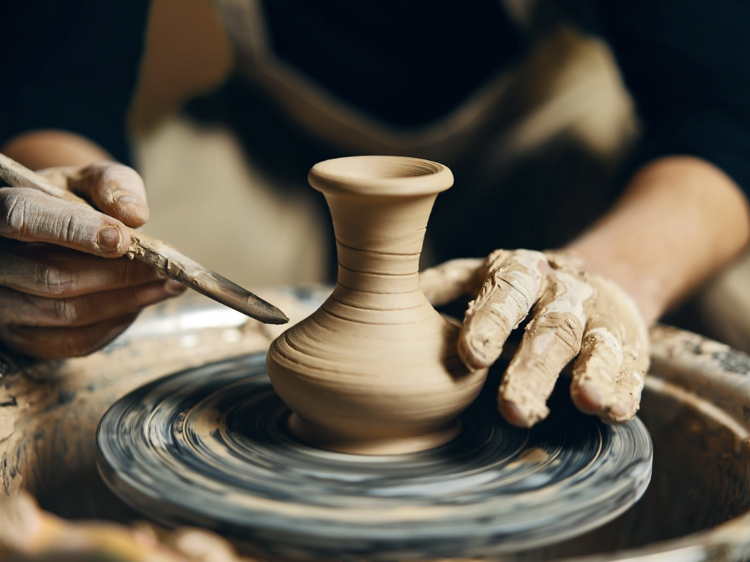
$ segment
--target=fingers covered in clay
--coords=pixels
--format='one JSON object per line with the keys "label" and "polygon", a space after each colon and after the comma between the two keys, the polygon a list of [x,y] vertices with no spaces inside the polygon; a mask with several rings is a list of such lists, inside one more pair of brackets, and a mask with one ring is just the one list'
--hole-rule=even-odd
{"label": "fingers covered in clay", "polygon": [[469,303],[458,345],[459,354],[466,365],[473,369],[485,368],[493,364],[499,356],[506,341],[511,332],[527,315],[540,296],[545,278],[544,271],[548,268],[546,259],[542,253],[533,251],[521,250],[514,252],[499,250],[490,255],[487,261],[487,276],[475,300]]}
{"label": "fingers covered in clay", "polygon": [[504,376],[499,390],[498,407],[505,419],[516,426],[529,427],[548,416],[547,401],[562,370],[574,359],[571,395],[576,406],[585,413],[597,415],[606,423],[621,423],[632,419],[638,409],[645,376],[649,363],[648,336],[645,324],[636,306],[626,293],[613,282],[582,270],[581,265],[568,256],[549,252],[498,250],[487,259],[487,276],[475,300],[469,304],[458,345],[461,358],[471,368],[487,367],[497,359],[510,333],[529,314],[530,319],[519,347]]}
{"label": "fingers covered in clay", "polygon": [[626,294],[613,283],[598,277],[588,276],[588,281],[595,290],[598,297],[587,302],[588,322],[580,354],[573,367],[573,379],[571,385],[571,395],[580,411],[598,415],[605,423],[621,423],[629,421],[637,412],[649,362],[648,335],[645,326],[635,305]]}
{"label": "fingers covered in clay", "polygon": [[440,306],[448,303],[464,295],[476,294],[481,286],[486,275],[486,260],[477,258],[467,258],[451,260],[426,270],[420,273],[420,288],[433,306]]}
{"label": "fingers covered in clay", "polygon": [[542,296],[526,329],[520,346],[504,376],[499,392],[498,407],[507,421],[520,427],[529,427],[545,418],[549,412],[546,403],[553,390],[560,372],[579,352],[585,324],[584,303],[592,294],[592,288],[574,275],[562,273],[549,277]]}

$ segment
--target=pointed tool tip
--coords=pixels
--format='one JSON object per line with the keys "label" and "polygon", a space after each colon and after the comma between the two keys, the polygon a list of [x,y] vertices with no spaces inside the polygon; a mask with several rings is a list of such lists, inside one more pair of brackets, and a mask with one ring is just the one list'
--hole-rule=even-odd
{"label": "pointed tool tip", "polygon": [[289,319],[279,308],[273,307],[272,315],[269,316],[267,320],[264,320],[265,323],[271,324],[275,324],[279,325],[288,323]]}
{"label": "pointed tool tip", "polygon": [[289,323],[289,319],[281,310],[270,303],[254,295],[248,299],[248,310],[242,311],[265,324],[275,324],[277,325]]}

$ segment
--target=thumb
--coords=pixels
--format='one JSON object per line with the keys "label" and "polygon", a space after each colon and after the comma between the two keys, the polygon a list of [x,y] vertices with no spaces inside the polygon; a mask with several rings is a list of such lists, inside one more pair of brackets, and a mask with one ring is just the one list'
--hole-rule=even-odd
{"label": "thumb", "polygon": [[466,294],[476,294],[483,281],[486,274],[485,259],[465,258],[448,261],[424,271],[420,273],[420,287],[427,298],[433,306],[440,306],[448,303]]}
{"label": "thumb", "polygon": [[139,174],[131,168],[118,163],[105,161],[95,163],[84,168],[73,171],[68,177],[68,187],[73,191],[88,198],[99,210],[121,221],[131,227],[139,227],[146,223],[149,217],[149,212],[144,184]]}

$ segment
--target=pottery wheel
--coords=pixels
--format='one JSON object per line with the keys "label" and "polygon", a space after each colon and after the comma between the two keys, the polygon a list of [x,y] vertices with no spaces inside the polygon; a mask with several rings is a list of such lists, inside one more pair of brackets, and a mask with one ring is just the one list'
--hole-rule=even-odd
{"label": "pottery wheel", "polygon": [[267,555],[298,559],[355,557],[368,560],[483,556],[541,546],[582,533],[604,523],[627,509],[642,495],[650,479],[652,450],[649,436],[639,419],[621,426],[608,426],[574,411],[563,389],[553,400],[551,417],[529,431],[511,427],[494,412],[494,387],[461,416],[462,431],[454,441],[432,451],[389,457],[356,456],[323,451],[298,442],[286,428],[290,413],[274,392],[266,375],[263,354],[228,360],[177,373],[138,389],[118,401],[103,418],[98,432],[99,466],[103,478],[120,498],[153,520],[169,526],[182,525],[206,527]]}

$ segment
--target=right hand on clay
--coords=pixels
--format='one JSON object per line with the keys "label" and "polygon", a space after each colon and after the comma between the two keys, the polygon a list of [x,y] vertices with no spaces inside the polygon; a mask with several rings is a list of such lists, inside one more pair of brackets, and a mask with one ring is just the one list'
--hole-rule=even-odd
{"label": "right hand on clay", "polygon": [[106,345],[129,326],[142,308],[183,292],[185,287],[175,281],[167,280],[152,268],[124,257],[131,241],[126,226],[141,227],[149,217],[143,182],[133,169],[111,162],[99,162],[83,168],[52,168],[38,172],[55,185],[74,192],[90,201],[96,208],[89,208],[55,198],[37,190],[21,187],[0,187],[0,339],[11,349],[44,360],[86,355]]}
{"label": "right hand on clay", "polygon": [[574,257],[557,252],[541,252],[525,250],[497,250],[485,260],[475,259],[453,260],[424,272],[421,277],[422,289],[433,304],[445,304],[465,293],[474,297],[468,308],[459,337],[458,350],[465,364],[471,369],[488,368],[499,357],[509,335],[525,318],[529,319],[522,341],[503,377],[498,396],[498,406],[505,419],[514,425],[528,427],[545,418],[549,412],[546,403],[562,370],[573,360],[571,395],[579,411],[598,415],[605,423],[622,423],[631,419],[638,409],[649,358],[647,329],[642,317],[632,299],[612,281],[583,269]]}

